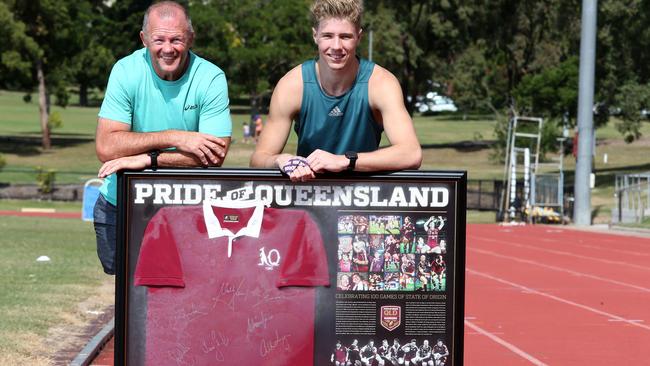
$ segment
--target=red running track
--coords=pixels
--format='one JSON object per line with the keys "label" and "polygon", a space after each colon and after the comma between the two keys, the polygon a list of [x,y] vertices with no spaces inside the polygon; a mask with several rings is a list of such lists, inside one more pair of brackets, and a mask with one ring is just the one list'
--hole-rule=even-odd
{"label": "red running track", "polygon": [[[650,239],[645,237],[576,230],[557,226],[523,226],[467,225],[467,256],[465,326],[465,365],[488,366],[533,365],[623,365],[627,366],[650,365]],[[111,343],[91,365],[109,365],[113,351]]]}
{"label": "red running track", "polygon": [[650,365],[650,239],[644,237],[575,230],[562,227],[540,225],[531,226],[467,225],[467,255],[465,329],[465,365]]}

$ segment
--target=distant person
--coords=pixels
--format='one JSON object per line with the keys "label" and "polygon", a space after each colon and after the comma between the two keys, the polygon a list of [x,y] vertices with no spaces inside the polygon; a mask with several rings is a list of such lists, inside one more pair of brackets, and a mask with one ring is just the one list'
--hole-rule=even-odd
{"label": "distant person", "polygon": [[[273,93],[265,132],[261,138],[251,159],[251,167],[279,168],[289,176],[292,181],[305,181],[315,178],[315,174],[325,172],[399,170],[420,167],[422,154],[412,121],[404,105],[401,87],[395,76],[385,69],[367,60],[358,58],[355,51],[361,40],[362,0],[315,0],[311,8],[313,38],[318,48],[318,57],[314,60],[309,60],[291,70],[279,81]],[[296,121],[294,128],[298,136],[298,147],[295,155],[282,153],[290,132],[292,120]],[[378,149],[383,130],[391,146]]]}
{"label": "distant person", "polygon": [[199,57],[190,51],[194,38],[194,33],[188,13],[181,5],[171,1],[164,1],[150,6],[146,11],[140,37],[145,47],[118,61],[113,67],[99,115],[96,133],[96,151],[99,159],[103,164],[97,176],[106,178],[100,190],[101,194],[94,208],[94,223],[97,239],[97,251],[104,270],[108,274],[115,274],[117,179],[114,173],[123,169],[138,169],[164,167],[178,167],[221,166],[229,147],[232,128],[226,79],[222,70],[213,64]]}
{"label": "distant person", "polygon": [[242,122],[243,137],[243,141],[246,145],[247,144],[250,142],[251,138],[251,132],[249,122],[248,124],[245,120],[244,122]]}

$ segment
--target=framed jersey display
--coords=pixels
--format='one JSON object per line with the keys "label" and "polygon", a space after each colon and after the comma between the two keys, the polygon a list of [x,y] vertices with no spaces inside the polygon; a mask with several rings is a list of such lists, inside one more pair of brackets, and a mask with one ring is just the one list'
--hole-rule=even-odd
{"label": "framed jersey display", "polygon": [[239,365],[278,366],[462,365],[465,252],[466,172],[407,171],[373,175],[351,174],[327,175],[306,183],[294,183],[275,170],[233,169],[163,169],[120,173],[118,181],[118,232],[116,298],[115,365]]}

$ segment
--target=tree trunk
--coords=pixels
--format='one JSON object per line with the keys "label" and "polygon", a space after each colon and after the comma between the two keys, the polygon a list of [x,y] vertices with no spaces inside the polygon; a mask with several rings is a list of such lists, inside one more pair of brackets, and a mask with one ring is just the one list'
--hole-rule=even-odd
{"label": "tree trunk", "polygon": [[260,112],[259,103],[259,97],[258,93],[254,90],[250,92],[250,105],[251,113],[250,111],[251,116],[258,114]]}
{"label": "tree trunk", "polygon": [[84,107],[88,106],[88,87],[86,83],[81,83],[79,87],[79,104]]}
{"label": "tree trunk", "polygon": [[46,95],[47,91],[46,90],[45,79],[43,69],[42,61],[39,59],[37,62],[37,73],[38,85],[39,101],[40,121],[42,133],[42,148],[45,150],[49,150],[51,147],[50,130],[48,124],[48,116],[49,114]]}

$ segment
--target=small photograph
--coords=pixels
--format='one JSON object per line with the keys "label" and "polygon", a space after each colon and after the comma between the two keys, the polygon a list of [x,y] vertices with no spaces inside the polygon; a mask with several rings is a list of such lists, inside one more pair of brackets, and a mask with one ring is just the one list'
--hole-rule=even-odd
{"label": "small photograph", "polygon": [[433,286],[434,291],[446,291],[446,264],[443,255],[438,254],[433,256],[434,258],[431,263],[431,267]]}
{"label": "small photograph", "polygon": [[415,253],[420,253],[424,254],[429,253],[431,249],[427,243],[426,238],[426,236],[422,235],[417,235],[415,241]]}
{"label": "small photograph", "polygon": [[353,234],[354,232],[354,216],[352,215],[346,215],[344,216],[340,216],[338,219],[338,223],[337,227],[339,235],[340,234]]}
{"label": "small photograph", "polygon": [[370,273],[369,276],[369,290],[372,291],[383,291],[385,287],[384,278],[384,277],[383,273]]}
{"label": "small photograph", "polygon": [[368,252],[367,235],[355,235],[352,244],[352,261],[351,270],[357,272],[369,272],[369,264],[370,258]]}
{"label": "small photograph", "polygon": [[368,234],[368,217],[364,215],[354,215],[352,218],[353,223],[354,227],[354,233],[357,234]]}
{"label": "small photograph", "polygon": [[362,273],[355,272],[351,273],[351,291],[368,291],[369,287],[368,277],[368,273]]}
{"label": "small photograph", "polygon": [[374,252],[371,248],[371,256],[369,270],[371,272],[383,272],[384,268],[384,260],[383,251],[381,250],[374,250]]}
{"label": "small photograph", "polygon": [[352,269],[352,253],[353,255],[352,246],[352,242],[353,238],[349,235],[342,235],[338,237],[338,263],[339,271],[344,272],[350,272]]}
{"label": "small photograph", "polygon": [[446,254],[447,252],[447,247],[446,240],[444,239],[440,239],[438,245],[431,248],[430,247],[429,253],[438,254]]}
{"label": "small photograph", "polygon": [[390,234],[399,235],[401,226],[401,216],[397,215],[385,215],[379,216],[371,215],[369,218],[369,228],[368,232],[371,234]]}
{"label": "small photograph", "polygon": [[406,238],[409,242],[413,242],[415,237],[416,227],[414,222],[413,221],[411,216],[405,216],[402,225],[400,229],[401,239],[402,239]]}
{"label": "small photograph", "polygon": [[416,267],[415,290],[418,291],[433,291],[434,287],[433,280],[432,281],[431,262],[430,255],[420,254],[417,256],[418,262]]}
{"label": "small photograph", "polygon": [[441,231],[445,226],[447,220],[446,217],[433,215],[428,218],[423,224],[423,229],[427,236],[427,244],[432,248],[439,245]]}
{"label": "small photograph", "polygon": [[388,273],[384,273],[384,291],[396,291],[400,290],[399,276],[399,272],[390,272]]}
{"label": "small photograph", "polygon": [[352,262],[352,258],[351,260],[352,253],[350,252],[343,252],[339,251],[338,271],[341,272],[351,272]]}
{"label": "small photograph", "polygon": [[404,254],[415,253],[416,251],[416,244],[414,241],[410,240],[406,237],[402,237],[401,241],[399,243],[399,252],[400,254]]}
{"label": "small photograph", "polygon": [[400,273],[404,274],[408,274],[414,277],[416,269],[415,260],[415,255],[413,254],[402,254],[400,260]]}
{"label": "small photograph", "polygon": [[399,279],[399,286],[401,291],[414,291],[415,289],[415,280],[414,276],[408,273],[401,273]]}
{"label": "small photograph", "polygon": [[344,291],[349,291],[352,289],[351,282],[352,284],[351,278],[351,274],[349,273],[338,273],[337,278],[337,290]]}
{"label": "small photograph", "polygon": [[396,237],[395,235],[391,234],[384,236],[384,244],[385,251],[391,254],[395,254],[399,252],[399,242]]}
{"label": "small photograph", "polygon": [[373,235],[369,235],[369,244],[371,251],[374,249],[384,250],[385,249],[384,240],[384,235],[372,234]]}
{"label": "small photograph", "polygon": [[384,272],[399,272],[400,264],[401,264],[400,255],[396,253],[391,255],[390,253],[386,252],[384,254]]}
{"label": "small photograph", "polygon": [[404,291],[413,291],[415,288],[415,276],[416,268],[415,263],[414,254],[401,254],[400,275],[400,279],[399,277],[400,285],[400,289]]}

